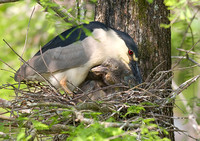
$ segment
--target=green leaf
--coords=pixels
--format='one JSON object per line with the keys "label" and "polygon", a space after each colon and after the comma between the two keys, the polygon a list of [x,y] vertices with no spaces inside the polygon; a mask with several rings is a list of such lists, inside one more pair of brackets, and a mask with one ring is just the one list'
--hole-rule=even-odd
{"label": "green leaf", "polygon": [[90,0],[90,2],[96,4],[97,2],[97,0]]}
{"label": "green leaf", "polygon": [[21,141],[21,140],[25,139],[25,133],[26,132],[22,131],[18,134],[17,139],[17,141]]}
{"label": "green leaf", "polygon": [[189,7],[187,5],[186,10],[186,16],[189,20],[192,16],[191,11]]}
{"label": "green leaf", "polygon": [[169,24],[162,24],[161,22],[160,27],[163,28],[170,28],[172,26]]}
{"label": "green leaf", "polygon": [[177,4],[177,0],[164,0],[164,4],[167,6],[173,6]]}
{"label": "green leaf", "polygon": [[91,36],[92,34],[92,32],[86,28],[82,27],[84,28],[82,28],[84,32],[87,36]]}
{"label": "green leaf", "polygon": [[30,136],[27,136],[25,140],[28,141],[32,138],[32,135],[28,135]]}
{"label": "green leaf", "polygon": [[63,111],[62,114],[64,117],[67,117],[72,114],[72,111]]}
{"label": "green leaf", "polygon": [[105,131],[112,134],[112,136],[118,135],[123,133],[124,131],[122,129],[118,128],[108,127],[110,128],[105,128]]}
{"label": "green leaf", "polygon": [[150,3],[153,3],[153,0],[146,0]]}
{"label": "green leaf", "polygon": [[48,34],[54,34],[56,31],[55,27],[50,28],[48,30]]}
{"label": "green leaf", "polygon": [[4,124],[4,123],[0,123],[0,131],[4,131],[4,127],[5,129]]}
{"label": "green leaf", "polygon": [[38,130],[48,130],[49,128],[49,126],[45,124],[44,124],[41,122],[34,120],[32,121],[34,128],[36,128]]}
{"label": "green leaf", "polygon": [[196,106],[200,107],[200,101],[199,99],[196,103]]}
{"label": "green leaf", "polygon": [[130,114],[137,114],[141,112],[141,111],[145,111],[144,107],[140,106],[133,105],[129,107],[126,114],[125,113],[125,117]]}
{"label": "green leaf", "polygon": [[180,11],[180,16],[178,17],[182,20],[185,20],[186,16],[185,18],[185,11],[181,10],[183,11]]}
{"label": "green leaf", "polygon": [[156,104],[151,102],[146,101],[139,104],[143,106],[145,105],[146,106],[156,106]]}
{"label": "green leaf", "polygon": [[114,117],[111,117],[105,121],[109,122],[116,122],[115,118]]}
{"label": "green leaf", "polygon": [[153,118],[146,118],[148,119],[143,119],[143,121],[145,124],[149,124],[151,121],[155,121],[155,119]]}
{"label": "green leaf", "polygon": [[141,127],[141,134],[145,134],[149,132],[149,131],[147,127],[143,127],[142,129]]}

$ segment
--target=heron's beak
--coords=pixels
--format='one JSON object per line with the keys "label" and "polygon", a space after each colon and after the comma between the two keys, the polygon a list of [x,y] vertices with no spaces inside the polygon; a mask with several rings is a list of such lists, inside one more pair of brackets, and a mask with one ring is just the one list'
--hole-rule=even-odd
{"label": "heron's beak", "polygon": [[129,62],[129,65],[135,78],[137,83],[139,84],[142,83],[142,79],[139,67],[138,68],[138,63],[136,61],[132,60]]}

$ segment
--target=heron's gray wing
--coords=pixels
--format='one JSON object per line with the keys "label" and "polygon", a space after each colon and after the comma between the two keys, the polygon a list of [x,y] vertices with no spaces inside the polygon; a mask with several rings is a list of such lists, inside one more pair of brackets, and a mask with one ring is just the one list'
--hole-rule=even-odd
{"label": "heron's gray wing", "polygon": [[30,68],[28,65],[24,64],[21,67],[16,73],[15,75],[15,79],[16,81],[20,81],[27,78],[28,76],[32,76],[36,74],[34,70],[31,68],[32,66],[37,72],[42,73],[54,72],[63,70],[67,69],[72,68],[83,65],[85,63],[86,63],[90,56],[89,55],[84,48],[81,43],[81,41],[79,41],[64,47],[57,47],[46,51],[40,55],[37,55],[31,58],[27,63],[31,66]]}
{"label": "heron's gray wing", "polygon": [[47,50],[47,51],[42,54],[38,56],[35,56],[28,62],[33,65],[33,66],[38,72],[42,73],[60,71],[58,70],[63,70],[79,66],[87,62],[87,61],[89,57],[86,53],[83,46],[82,46],[81,42],[76,42],[74,43],[69,45],[65,47],[59,47]]}

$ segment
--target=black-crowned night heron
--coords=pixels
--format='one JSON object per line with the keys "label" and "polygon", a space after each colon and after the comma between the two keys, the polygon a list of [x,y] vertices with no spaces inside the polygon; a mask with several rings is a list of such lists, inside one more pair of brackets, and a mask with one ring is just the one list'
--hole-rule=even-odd
{"label": "black-crowned night heron", "polygon": [[78,26],[73,27],[69,29],[57,36],[45,45],[26,63],[22,65],[15,75],[15,80],[19,82],[21,81],[32,80],[45,81],[34,71],[36,71],[44,77],[53,85],[58,88],[60,87],[64,88],[65,91],[70,92],[72,91],[84,81],[92,67],[99,65],[107,59],[111,58],[124,62],[125,66],[132,70],[134,76],[137,82],[141,84],[142,80],[140,73],[137,62],[138,60],[138,50],[136,45],[131,37],[126,33],[120,31],[113,28],[108,27],[102,23],[98,22],[91,22],[88,24],[82,24]]}

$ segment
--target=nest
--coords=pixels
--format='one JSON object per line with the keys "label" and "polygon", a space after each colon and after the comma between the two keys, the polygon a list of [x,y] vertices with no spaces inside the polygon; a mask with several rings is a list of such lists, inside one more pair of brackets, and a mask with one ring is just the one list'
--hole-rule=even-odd
{"label": "nest", "polygon": [[[4,107],[11,109],[12,114],[12,118],[26,117],[28,120],[21,125],[26,129],[27,135],[31,135],[33,139],[40,134],[46,137],[46,135],[53,135],[55,140],[64,140],[69,136],[68,132],[71,126],[79,126],[81,122],[88,127],[97,122],[105,127],[118,127],[128,132],[132,131],[139,134],[141,131],[140,127],[142,119],[154,119],[153,123],[157,124],[161,128],[157,128],[154,126],[148,126],[148,130],[158,130],[162,137],[166,136],[163,131],[164,127],[168,131],[173,131],[177,128],[174,127],[172,118],[169,109],[172,109],[172,105],[170,99],[170,94],[172,91],[168,86],[170,85],[171,77],[169,77],[171,72],[165,71],[160,72],[153,76],[150,75],[144,83],[139,85],[136,84],[132,75],[124,67],[120,62],[110,60],[92,69],[86,81],[75,91],[73,95],[67,95],[64,91],[55,89],[50,85],[34,81],[28,81],[28,82],[5,85],[3,89],[12,87],[15,91],[16,97],[13,101],[4,104]],[[33,122],[37,122],[49,126],[48,128],[38,129]],[[16,124],[16,120],[13,119],[13,127],[18,127],[19,123]],[[112,122],[107,121],[111,118],[115,120]],[[53,118],[56,117],[56,122]]]}

